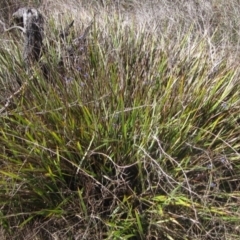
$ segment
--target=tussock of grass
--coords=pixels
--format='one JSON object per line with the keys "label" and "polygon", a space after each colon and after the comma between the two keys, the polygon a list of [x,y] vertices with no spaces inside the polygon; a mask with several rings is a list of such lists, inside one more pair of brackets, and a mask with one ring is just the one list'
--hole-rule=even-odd
{"label": "tussock of grass", "polygon": [[[63,65],[59,68],[60,55],[65,56],[58,34],[62,29],[56,16],[62,3],[58,0],[50,17],[45,1],[41,7],[48,18],[46,28],[45,51],[40,64],[36,64],[28,74],[24,69],[21,54],[21,42],[9,42],[2,40],[3,46],[0,50],[1,127],[0,132],[1,153],[0,164],[0,217],[3,239],[196,239],[238,239],[239,233],[239,130],[239,67],[236,63],[238,43],[234,36],[238,31],[235,17],[239,10],[237,5],[233,0],[227,5],[223,2],[195,6],[193,1],[153,3],[149,1],[137,4],[133,1],[124,1],[119,5],[84,3],[80,4],[82,15],[76,14],[72,4],[68,4],[69,15],[61,17],[66,25],[70,19],[75,19],[76,23],[83,21],[84,25],[75,24],[68,41],[82,32],[92,19],[93,23],[82,51],[76,51],[73,60],[63,56]],[[219,21],[219,26],[214,26],[211,19],[217,8],[226,20]],[[225,21],[234,23],[235,27],[230,29],[225,26]],[[46,67],[47,75],[43,73],[41,63]],[[226,14],[235,7],[234,11],[230,17]],[[96,8],[100,13],[94,17]],[[5,101],[12,95],[8,105]]]}

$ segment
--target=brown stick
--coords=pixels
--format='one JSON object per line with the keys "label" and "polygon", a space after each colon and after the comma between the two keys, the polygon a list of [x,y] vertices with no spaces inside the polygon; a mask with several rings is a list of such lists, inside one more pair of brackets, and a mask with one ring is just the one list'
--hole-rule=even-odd
{"label": "brown stick", "polygon": [[24,34],[24,43],[23,58],[26,65],[28,69],[32,63],[39,60],[41,53],[43,37],[43,23],[44,23],[42,14],[37,10],[34,8],[21,8],[13,14],[13,22],[17,23],[18,25],[19,26],[14,26],[8,29],[5,28],[5,25],[3,25],[5,31],[9,31],[14,28],[22,30]]}

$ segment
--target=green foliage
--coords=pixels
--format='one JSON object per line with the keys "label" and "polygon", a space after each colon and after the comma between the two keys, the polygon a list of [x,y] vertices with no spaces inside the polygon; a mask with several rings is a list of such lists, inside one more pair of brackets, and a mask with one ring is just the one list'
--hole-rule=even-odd
{"label": "green foliage", "polygon": [[[52,29],[51,39],[45,39],[46,49],[42,58],[44,62],[35,65],[28,73],[23,67],[19,46],[13,43],[3,42],[5,48],[0,49],[0,89],[1,93],[0,140],[0,185],[0,221],[6,238],[24,239],[29,229],[33,229],[35,239],[53,239],[55,235],[61,239],[218,239],[224,236],[228,239],[236,239],[239,234],[239,162],[239,67],[234,64],[225,56],[215,62],[209,48],[209,43],[215,36],[196,34],[195,26],[183,31],[173,46],[166,36],[161,37],[159,32],[133,22],[124,25],[125,19],[123,13],[104,15],[105,29],[96,17],[79,62],[63,58],[63,65],[59,67],[59,56],[65,53],[59,47],[60,41]],[[47,75],[42,71],[44,63],[46,67]],[[51,28],[55,27],[51,18]]]}

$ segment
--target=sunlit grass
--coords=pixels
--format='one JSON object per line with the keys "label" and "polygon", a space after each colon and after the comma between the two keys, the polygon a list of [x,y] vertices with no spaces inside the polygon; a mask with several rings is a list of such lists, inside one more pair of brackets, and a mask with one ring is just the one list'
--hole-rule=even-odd
{"label": "sunlit grass", "polygon": [[[239,66],[233,63],[231,55],[221,57],[210,51],[210,47],[219,35],[197,34],[193,23],[177,32],[174,44],[167,37],[170,30],[166,28],[166,37],[156,26],[150,27],[134,20],[127,21],[124,15],[119,10],[96,18],[87,39],[84,52],[71,64],[69,59],[64,59],[64,65],[59,67],[58,62],[64,51],[60,46],[53,17],[45,35],[50,34],[52,38],[45,40],[47,50],[42,58],[43,63],[47,66],[47,79],[42,70],[41,64],[36,64],[28,74],[22,66],[20,44],[8,49],[9,43],[3,41],[4,46],[0,51],[0,88],[1,92],[0,157],[0,219],[5,238],[22,239],[33,235],[36,239],[219,239],[223,236],[227,239],[236,239],[239,234],[239,151]],[[77,35],[82,29],[76,28],[73,34]],[[6,106],[6,101],[12,94],[14,95]],[[17,56],[12,54],[18,50]]]}

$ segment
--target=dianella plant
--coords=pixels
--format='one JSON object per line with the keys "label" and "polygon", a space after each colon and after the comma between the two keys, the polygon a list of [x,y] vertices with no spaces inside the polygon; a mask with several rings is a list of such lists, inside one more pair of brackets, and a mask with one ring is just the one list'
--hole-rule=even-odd
{"label": "dianella plant", "polygon": [[179,1],[155,0],[137,1],[133,0],[113,1],[48,0],[36,1],[21,1],[15,0],[0,6],[0,92],[0,239],[132,239],[152,240],[165,239],[239,239],[240,231],[240,188],[240,167],[239,163],[240,145],[240,115],[239,86],[240,72],[239,61],[240,7],[237,0],[221,1],[207,1],[183,0]]}

